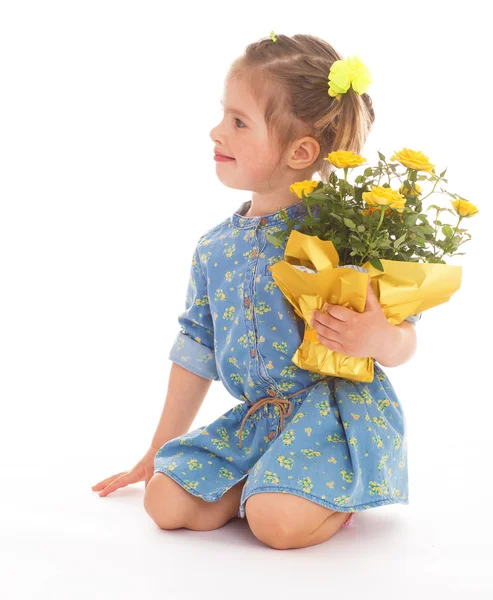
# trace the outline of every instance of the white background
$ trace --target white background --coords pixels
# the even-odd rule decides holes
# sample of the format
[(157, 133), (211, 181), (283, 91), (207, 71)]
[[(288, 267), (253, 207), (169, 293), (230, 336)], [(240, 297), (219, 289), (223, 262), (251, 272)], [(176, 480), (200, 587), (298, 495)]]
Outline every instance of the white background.
[[(0, 2), (0, 356), (2, 507), (0, 518), (0, 593), (5, 598), (119, 598), (208, 597), (318, 597), (415, 598), (417, 592), (442, 593), (448, 598), (491, 598), (492, 424), (490, 278), (491, 221), (491, 34), (483, 3), (310, 2), (186, 3), (102, 1), (26, 2)], [(325, 543), (302, 550), (277, 551), (262, 544), (251, 533), (245, 520), (236, 520), (216, 531), (160, 530), (143, 510), (143, 482), (101, 498), (90, 487), (107, 476), (131, 468), (147, 450), (162, 410), (171, 363), (167, 357), (178, 330), (177, 316), (183, 310), (190, 261), (198, 236), (232, 214), (250, 193), (226, 188), (217, 180), (210, 131), (219, 121), (224, 78), (231, 62), (252, 42), (271, 33), (308, 33), (323, 37), (345, 57), (358, 53), (370, 70), (376, 119), (363, 154), (374, 165), (379, 149), (387, 156), (404, 147), (424, 151), (440, 172), (447, 167), (448, 189), (478, 205), (480, 215), (462, 222), (473, 236), (460, 250), (468, 254), (448, 260), (463, 267), (462, 287), (448, 302), (425, 312), (417, 326), (418, 350), (409, 363), (387, 370), (404, 408), (408, 426), (410, 503), (356, 513), (354, 523)], [(237, 402), (215, 381), (192, 427), (208, 424)], [(447, 196), (433, 198), (446, 205)]]

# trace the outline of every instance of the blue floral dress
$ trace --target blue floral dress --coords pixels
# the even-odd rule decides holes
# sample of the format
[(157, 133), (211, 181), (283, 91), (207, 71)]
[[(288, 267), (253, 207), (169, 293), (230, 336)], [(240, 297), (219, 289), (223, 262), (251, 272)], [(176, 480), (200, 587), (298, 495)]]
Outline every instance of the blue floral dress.
[[(170, 360), (206, 379), (219, 380), (239, 403), (212, 422), (166, 442), (155, 455), (154, 472), (165, 473), (190, 493), (208, 502), (217, 502), (227, 490), (246, 478), (237, 515), (244, 519), (246, 499), (255, 493), (276, 492), (293, 494), (336, 511), (353, 512), (393, 503), (408, 504), (407, 442), (404, 413), (391, 382), (378, 363), (374, 362), (373, 382), (359, 382), (323, 375), (299, 368), (290, 360), (303, 340), (304, 324), (276, 284), (267, 267), (284, 258), (284, 249), (275, 247), (266, 238), (266, 233), (273, 233), (286, 227), (279, 210), (264, 217), (244, 217), (251, 201), (242, 203), (235, 213), (200, 237), (193, 256), (184, 312), (178, 318), (180, 329), (169, 355)], [(284, 209), (291, 220), (305, 216), (307, 209), (303, 200)], [(414, 324), (422, 315), (418, 313), (406, 319)]]

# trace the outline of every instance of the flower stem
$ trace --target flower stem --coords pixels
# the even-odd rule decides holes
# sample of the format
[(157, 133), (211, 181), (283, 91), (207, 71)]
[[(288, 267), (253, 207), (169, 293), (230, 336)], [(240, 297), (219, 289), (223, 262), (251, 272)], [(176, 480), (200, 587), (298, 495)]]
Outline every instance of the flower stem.
[(435, 183), (432, 190), (425, 196), (421, 198), (420, 199), (421, 202), (429, 196), (433, 194), (438, 183), (441, 179), (442, 178), (438, 178), (435, 182)]
[(380, 211), (381, 213), (380, 218), (376, 231), (378, 231), (382, 223), (384, 217), (385, 211), (387, 207), (386, 206), (382, 206), (380, 207)]
[(462, 215), (459, 215), (459, 218), (456, 226), (453, 232), (452, 238), (454, 236), (457, 231), (457, 229), (463, 217)]

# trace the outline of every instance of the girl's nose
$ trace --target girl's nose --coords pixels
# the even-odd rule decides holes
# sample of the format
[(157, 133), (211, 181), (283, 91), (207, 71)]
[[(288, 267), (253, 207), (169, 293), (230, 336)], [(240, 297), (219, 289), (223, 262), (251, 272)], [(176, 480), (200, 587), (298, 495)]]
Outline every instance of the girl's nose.
[(210, 132), (210, 137), (212, 141), (212, 142), (216, 143), (219, 139), (220, 134), (219, 130), (219, 126), (216, 126), (212, 128)]
[(215, 126), (210, 132), (210, 137), (213, 143), (214, 143), (218, 142), (217, 146), (218, 145), (226, 146), (225, 140), (222, 136), (219, 130), (219, 126)]

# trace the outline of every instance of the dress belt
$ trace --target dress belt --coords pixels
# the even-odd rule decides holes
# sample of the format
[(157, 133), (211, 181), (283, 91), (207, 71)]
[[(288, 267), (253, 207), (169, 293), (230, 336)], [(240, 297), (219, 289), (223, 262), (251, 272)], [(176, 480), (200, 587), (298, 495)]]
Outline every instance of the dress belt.
[[(244, 425), (248, 417), (259, 408), (268, 403), (276, 404), (280, 410), (280, 430), (283, 431), (284, 417), (289, 417), (292, 411), (293, 403), (287, 399), (296, 396), (309, 389), (324, 380), (320, 380), (286, 397), (272, 397), (268, 396), (260, 399), (252, 404), (252, 405), (244, 417), (239, 432), (240, 441), (238, 446), (242, 449), (243, 431)], [(327, 376), (327, 379), (335, 377), (333, 376)]]

